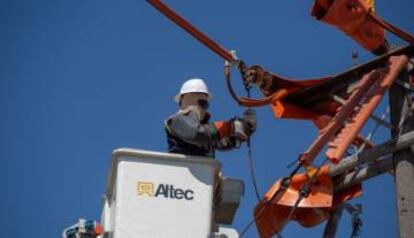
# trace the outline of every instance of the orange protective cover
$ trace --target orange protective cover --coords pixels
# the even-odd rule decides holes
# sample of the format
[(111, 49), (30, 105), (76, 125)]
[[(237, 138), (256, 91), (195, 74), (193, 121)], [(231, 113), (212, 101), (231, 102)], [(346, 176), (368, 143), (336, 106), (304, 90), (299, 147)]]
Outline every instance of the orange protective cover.
[(275, 193), (280, 187), (281, 180), (279, 180), (269, 189), (264, 198), (255, 208), (254, 212), (256, 224), (261, 237), (267, 238), (280, 232), (287, 223), (292, 219), (305, 227), (313, 227), (327, 220), (331, 211), (339, 204), (354, 198), (362, 194), (362, 189), (360, 185), (355, 186), (351, 188), (334, 193), (333, 183), (329, 174), (329, 167), (325, 166), (321, 168), (315, 181), (311, 186), (311, 192), (308, 197), (302, 199), (289, 221), (289, 215), (295, 204), (298, 198), (301, 186), (307, 182), (309, 178), (306, 174), (298, 174), (293, 176), (291, 184), (287, 190), (274, 197)]
[(355, 40), (365, 48), (371, 51), (377, 50), (382, 44), (385, 38), (385, 30), (368, 16), (368, 13), (373, 10), (365, 0), (334, 0), (332, 4), (327, 10), (323, 0), (316, 0), (312, 9), (312, 15), (316, 16), (317, 12), (322, 10), (327, 12), (320, 20), (328, 24), (335, 26)]

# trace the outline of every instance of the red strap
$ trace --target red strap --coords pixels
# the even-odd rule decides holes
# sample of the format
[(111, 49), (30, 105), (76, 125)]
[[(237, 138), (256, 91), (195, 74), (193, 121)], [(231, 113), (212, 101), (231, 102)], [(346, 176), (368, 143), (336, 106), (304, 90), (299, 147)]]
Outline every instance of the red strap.
[(214, 124), (218, 132), (220, 138), (223, 138), (230, 137), (231, 133), (231, 122), (229, 121), (217, 121), (219, 122), (214, 122)]

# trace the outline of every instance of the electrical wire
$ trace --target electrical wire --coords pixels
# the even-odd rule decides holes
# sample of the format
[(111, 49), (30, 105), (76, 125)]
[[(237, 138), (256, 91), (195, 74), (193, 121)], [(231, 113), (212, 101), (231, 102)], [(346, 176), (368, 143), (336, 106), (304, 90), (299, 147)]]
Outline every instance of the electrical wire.
[[(303, 165), (299, 163), (291, 172), (288, 177), (284, 177), (281, 182), (281, 184), (277, 191), (274, 194), (265, 204), (269, 204), (274, 200), (278, 200), (280, 195), (288, 188), (291, 182), (292, 177), (297, 174), (297, 173)], [(241, 233), (240, 234), (240, 238), (244, 237), (245, 236), (247, 232), (258, 217), (262, 214), (266, 207), (267, 206), (262, 206), (257, 212), (248, 224), (243, 228)], [(272, 226), (271, 228), (273, 233), (277, 234), (277, 238), (281, 238), (282, 236), (273, 230)], [(300, 160), (299, 159), (296, 161), (300, 162)]]
[(313, 185), (317, 179), (322, 167), (325, 165), (328, 159), (326, 157), (321, 164), (318, 167), (315, 173), (307, 180), (305, 184), (301, 186), (298, 199), (296, 201), (293, 207), (291, 208), (288, 216), (285, 223), (277, 234), (276, 233), (277, 237), (281, 237), (281, 234), (284, 228), (291, 219), (293, 216), (297, 208), (302, 200), (308, 196), (311, 192), (311, 185)]
[[(253, 160), (252, 151), (251, 141), (250, 136), (247, 140), (248, 156), (248, 165), (252, 182), (257, 200), (260, 201), (261, 199), (260, 193), (258, 188), (257, 181), (253, 164)], [(239, 105), (243, 105), (236, 93), (231, 84), (231, 63), (227, 62), (224, 69), (224, 73), (227, 86), (228, 90), (229, 91), (231, 96)], [(250, 98), (250, 87), (246, 85), (245, 84), (245, 88), (247, 95), (247, 97)], [(239, 65), (244, 65), (244, 63), (240, 61)], [(242, 67), (246, 67), (244, 66), (239, 66)]]
[[(258, 202), (262, 199), (261, 198), (257, 183), (257, 179), (255, 173), (254, 165), (253, 161), (252, 148), (251, 141), (251, 137), (249, 136), (246, 143), (247, 143), (248, 153), (248, 165), (252, 182), (257, 200)], [(245, 88), (247, 95), (247, 97), (250, 98), (250, 87), (246, 85), (245, 84)]]
[(260, 193), (258, 188), (256, 174), (255, 176), (255, 171), (253, 162), (252, 149), (250, 137), (247, 141), (248, 155), (248, 165), (252, 182), (257, 200), (259, 202), (261, 199)]

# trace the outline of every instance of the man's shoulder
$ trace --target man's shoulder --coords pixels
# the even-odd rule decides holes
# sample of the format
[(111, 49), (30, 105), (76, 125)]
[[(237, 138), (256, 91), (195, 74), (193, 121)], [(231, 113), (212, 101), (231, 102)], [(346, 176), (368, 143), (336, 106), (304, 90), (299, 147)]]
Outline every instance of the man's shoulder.
[(167, 122), (169, 120), (172, 120), (178, 118), (185, 118), (190, 117), (199, 118), (197, 112), (191, 108), (186, 108), (188, 109), (181, 109), (175, 113), (171, 115), (167, 118)]

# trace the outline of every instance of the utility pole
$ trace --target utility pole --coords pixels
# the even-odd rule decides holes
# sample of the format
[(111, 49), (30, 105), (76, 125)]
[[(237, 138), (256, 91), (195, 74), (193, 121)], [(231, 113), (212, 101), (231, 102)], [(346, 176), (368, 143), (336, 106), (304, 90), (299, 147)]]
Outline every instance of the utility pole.
[[(393, 161), (395, 181), (397, 201), (397, 210), (400, 238), (412, 238), (414, 234), (414, 154), (410, 147), (404, 150), (393, 153)], [(399, 84), (395, 83), (391, 88), (389, 92), (390, 114), (392, 127), (391, 132), (391, 136), (395, 138), (414, 130), (414, 119), (412, 101), (410, 95), (410, 90), (401, 86), (402, 84), (409, 85), (410, 83), (410, 72), (406, 70), (401, 73), (399, 80)]]

